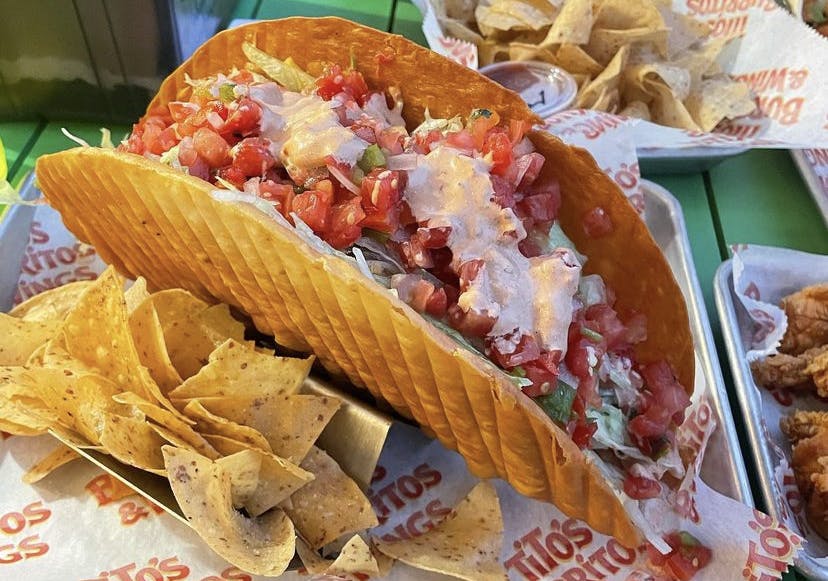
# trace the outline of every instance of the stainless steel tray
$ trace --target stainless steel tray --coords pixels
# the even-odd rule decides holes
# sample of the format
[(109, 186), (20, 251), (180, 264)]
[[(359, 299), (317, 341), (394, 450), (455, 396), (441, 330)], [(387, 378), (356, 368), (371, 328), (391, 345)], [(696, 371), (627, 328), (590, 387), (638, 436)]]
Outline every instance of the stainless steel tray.
[(707, 448), (701, 472), (702, 479), (718, 492), (752, 506), (753, 500), (743, 458), (731, 412), (705, 304), (693, 261), (687, 232), (680, 204), (667, 190), (652, 182), (642, 180), (646, 206), (646, 223), (669, 263), (687, 302), (692, 333), (703, 377), (709, 388), (710, 403), (716, 414), (718, 428), (712, 435)]
[[(750, 447), (750, 453), (756, 469), (765, 509), (770, 516), (781, 521), (781, 509), (774, 491), (773, 479), (774, 465), (770, 448), (766, 443), (762, 430), (762, 404), (760, 394), (753, 380), (742, 338), (741, 323), (747, 324), (748, 316), (733, 290), (733, 273), (732, 258), (722, 263), (716, 273), (714, 283), (715, 302), (722, 325), (722, 332), (727, 351), (738, 400), (745, 420)], [(828, 568), (819, 564), (805, 551), (801, 551), (794, 561), (795, 566), (803, 573), (811, 578), (828, 580)]]
[[(701, 374), (709, 387), (711, 405), (715, 411), (719, 427), (710, 439), (701, 473), (706, 483), (719, 492), (747, 504), (753, 502), (717, 356), (707, 313), (695, 269), (680, 204), (669, 192), (656, 184), (643, 179), (642, 184), (647, 207), (647, 225), (667, 259), (686, 299), (696, 350), (701, 366)], [(31, 207), (17, 206), (8, 212), (0, 227), (0, 310), (5, 311), (10, 307), (16, 281), (19, 275), (20, 259), (24, 253), (33, 214)], [(39, 193), (30, 177), (24, 184), (22, 194), (25, 199), (34, 199)]]
[[(819, 178), (808, 161), (804, 150), (791, 150), (791, 155), (801, 175), (813, 198), (820, 210), (825, 224), (828, 228), (828, 184), (824, 189), (820, 183)], [(828, 150), (820, 150), (827, 152)]]

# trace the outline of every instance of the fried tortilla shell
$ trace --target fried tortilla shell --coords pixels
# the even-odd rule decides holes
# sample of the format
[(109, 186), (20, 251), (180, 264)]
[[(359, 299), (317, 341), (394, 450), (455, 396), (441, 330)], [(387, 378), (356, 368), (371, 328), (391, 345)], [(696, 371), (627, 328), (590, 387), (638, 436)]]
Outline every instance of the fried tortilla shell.
[[(502, 477), (527, 496), (553, 502), (569, 514), (635, 547), (642, 537), (612, 487), (589, 457), (494, 365), (460, 346), (405, 304), (343, 260), (312, 247), (290, 227), (244, 204), (225, 203), (212, 198), (213, 185), (136, 155), (91, 148), (80, 148), (42, 157), (37, 164), (38, 180), (50, 203), (60, 211), (67, 226), (81, 239), (95, 245), (101, 257), (127, 276), (144, 275), (154, 288), (184, 287), (203, 300), (227, 302), (249, 314), (257, 328), (291, 349), (314, 352), (328, 370), (388, 401), (399, 412), (414, 419), (466, 458), (471, 470), (480, 477)], [(403, 113), (410, 130), (420, 123), (426, 106), (434, 117), (448, 117), (482, 107), (495, 110), (505, 119), (538, 121), (518, 96), (472, 71), (401, 38), (335, 18), (299, 18), (253, 24), (226, 31), (211, 39), (165, 81), (150, 108), (180, 97), (186, 89), (185, 74), (196, 79), (246, 64), (240, 46), (246, 39), (277, 58), (293, 57), (299, 66), (318, 72), (325, 61), (346, 64), (351, 54), (372, 89), (401, 88), (406, 103)], [(685, 303), (668, 265), (642, 221), (614, 183), (598, 167), (586, 151), (569, 147), (547, 133), (533, 131), (528, 135), (547, 160), (539, 180), (559, 180), (563, 202), (560, 214), (562, 228), (588, 258), (584, 273), (599, 273), (615, 291), (619, 313), (642, 312), (648, 317), (648, 337), (635, 351), (642, 364), (666, 358), (687, 390), (693, 387), (693, 349)], [(583, 216), (600, 206), (612, 220), (613, 232), (599, 238), (588, 238), (583, 227)]]

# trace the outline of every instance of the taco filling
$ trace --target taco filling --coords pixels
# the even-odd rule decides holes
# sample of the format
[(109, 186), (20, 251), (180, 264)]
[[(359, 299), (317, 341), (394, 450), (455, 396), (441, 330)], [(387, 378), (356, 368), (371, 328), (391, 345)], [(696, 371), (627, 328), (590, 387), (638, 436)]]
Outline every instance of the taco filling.
[[(220, 190), (235, 190), (264, 201), (306, 235), (310, 231), (463, 345), (476, 351), (505, 371), (582, 448), (592, 449), (618, 467), (625, 493), (636, 500), (666, 496), (665, 474), (673, 484), (685, 473), (674, 435), (690, 399), (666, 362), (638, 365), (632, 347), (646, 338), (646, 320), (642, 314), (615, 312), (613, 292), (598, 275), (581, 275), (584, 259), (555, 220), (562, 200), (557, 183), (537, 179), (546, 160), (525, 136), (530, 124), (499, 119), (498, 113), (484, 109), (472, 110), (467, 118), (431, 119), (409, 132), (401, 115), (403, 102), (397, 91), (373, 92), (355, 67), (328, 66), (320, 77), (313, 77), (288, 60), (281, 61), (248, 44), (244, 48), (250, 67), (210, 78), (190, 80), (191, 94), (145, 115), (118, 149), (154, 159), (212, 183)], [(590, 236), (602, 236), (614, 227), (600, 210), (586, 215), (583, 226)]]

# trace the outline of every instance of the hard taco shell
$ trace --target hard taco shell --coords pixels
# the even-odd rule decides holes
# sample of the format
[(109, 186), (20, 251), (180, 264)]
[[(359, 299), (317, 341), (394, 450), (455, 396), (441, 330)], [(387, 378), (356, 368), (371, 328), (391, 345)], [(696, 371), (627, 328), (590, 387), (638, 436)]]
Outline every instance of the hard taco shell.
[[(634, 547), (642, 537), (616, 494), (593, 461), (493, 364), (462, 348), (408, 306), (340, 258), (316, 250), (289, 227), (244, 204), (223, 203), (212, 198), (213, 185), (136, 155), (94, 148), (78, 148), (40, 158), (37, 164), (38, 181), (51, 205), (60, 211), (67, 226), (81, 239), (94, 245), (104, 260), (129, 277), (143, 275), (154, 288), (183, 287), (203, 299), (223, 301), (246, 311), (258, 329), (291, 349), (315, 352), (326, 368), (389, 402), (399, 413), (415, 419), (449, 448), (459, 450), (476, 476), (505, 478), (522, 494), (557, 504), (563, 511)], [(410, 129), (421, 123), (426, 106), (434, 117), (450, 117), (482, 106), (497, 111), (503, 119), (537, 120), (518, 96), (477, 74), (407, 40), (336, 18), (296, 18), (245, 25), (216, 35), (164, 81), (150, 108), (175, 100), (186, 91), (185, 73), (195, 79), (246, 65), (240, 44), (246, 40), (280, 59), (290, 56), (305, 70), (320, 70), (325, 61), (346, 65), (351, 54), (372, 89), (401, 88), (405, 103), (403, 114)], [(668, 360), (687, 389), (693, 386), (693, 351), (685, 302), (666, 261), (633, 208), (585, 150), (569, 147), (547, 133), (534, 130), (529, 136), (547, 160), (540, 178), (559, 180), (563, 202), (559, 217), (563, 229), (588, 258), (584, 273), (600, 273), (616, 294), (618, 312), (638, 311), (647, 315), (649, 337), (635, 349), (640, 362)], [(604, 208), (615, 228), (600, 239), (587, 237), (581, 218), (597, 206)]]

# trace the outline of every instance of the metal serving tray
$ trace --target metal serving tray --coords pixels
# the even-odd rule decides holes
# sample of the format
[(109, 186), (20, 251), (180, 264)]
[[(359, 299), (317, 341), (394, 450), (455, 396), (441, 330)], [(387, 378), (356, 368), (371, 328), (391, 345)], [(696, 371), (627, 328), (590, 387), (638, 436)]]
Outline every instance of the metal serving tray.
[(687, 303), (694, 342), (701, 369), (701, 373), (709, 388), (710, 403), (716, 414), (718, 428), (712, 435), (707, 447), (701, 473), (703, 480), (718, 492), (752, 506), (753, 500), (743, 458), (731, 412), (705, 304), (693, 261), (687, 232), (680, 204), (666, 189), (652, 182), (642, 180), (646, 209), (646, 224), (668, 261)]
[[(766, 443), (762, 431), (762, 405), (761, 396), (753, 380), (742, 337), (742, 325), (749, 325), (749, 317), (733, 291), (733, 270), (732, 259), (727, 259), (717, 270), (714, 282), (715, 300), (722, 326), (722, 330), (738, 399), (746, 424), (752, 458), (754, 462), (766, 511), (774, 518), (781, 521), (782, 510), (774, 493), (774, 465), (770, 448)], [(805, 551), (801, 551), (794, 561), (795, 566), (803, 573), (813, 579), (828, 580), (828, 567), (821, 565)]]
[[(820, 210), (825, 224), (828, 228), (828, 188), (824, 190), (814, 169), (808, 161), (804, 150), (791, 150), (791, 155), (801, 175), (813, 198)], [(821, 150), (822, 153), (828, 150)]]

